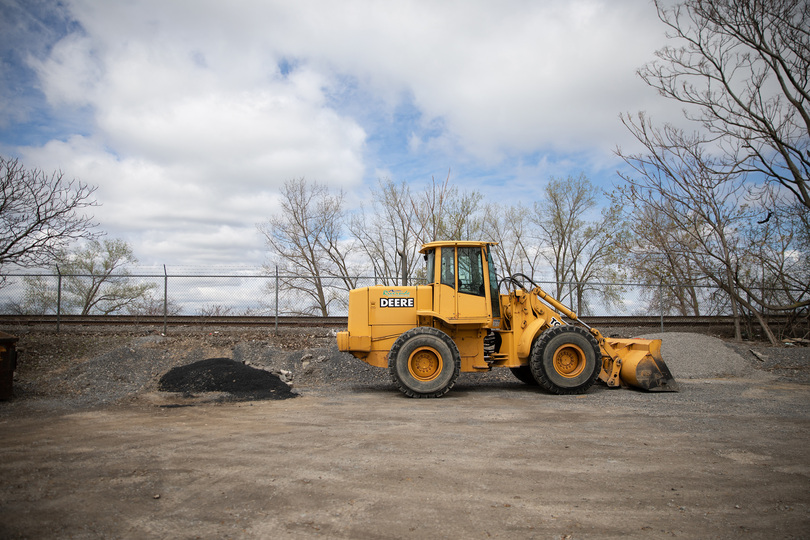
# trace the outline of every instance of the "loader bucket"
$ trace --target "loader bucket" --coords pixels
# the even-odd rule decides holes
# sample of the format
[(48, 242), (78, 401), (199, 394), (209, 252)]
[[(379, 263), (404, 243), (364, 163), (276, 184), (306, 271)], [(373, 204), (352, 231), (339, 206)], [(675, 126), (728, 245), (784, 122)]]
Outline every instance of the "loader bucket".
[(663, 392), (677, 392), (679, 388), (668, 367), (661, 357), (661, 340), (627, 339), (607, 338), (606, 341), (613, 350), (616, 357), (621, 359), (620, 379), (623, 384), (648, 391)]

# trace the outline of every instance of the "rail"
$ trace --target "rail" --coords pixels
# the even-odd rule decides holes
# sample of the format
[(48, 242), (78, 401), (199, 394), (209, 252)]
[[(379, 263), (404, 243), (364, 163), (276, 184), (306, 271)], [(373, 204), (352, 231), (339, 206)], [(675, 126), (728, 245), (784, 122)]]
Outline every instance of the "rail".
[[(43, 326), (47, 325), (88, 326), (169, 326), (174, 327), (195, 326), (250, 327), (262, 326), (269, 327), (286, 327), (297, 326), (342, 328), (347, 326), (347, 317), (285, 316), (165, 316), (91, 315), (87, 316), (75, 315), (0, 315), (0, 326)], [(730, 327), (735, 323), (732, 316), (586, 316), (581, 318), (593, 327), (681, 327)], [(773, 317), (772, 322), (778, 323), (787, 321), (787, 317)]]
[(92, 315), (83, 316), (79, 315), (0, 315), (0, 325), (42, 326), (47, 325), (88, 326), (169, 326), (175, 327), (190, 326), (228, 326), (233, 327), (276, 326), (345, 327), (347, 323), (347, 317), (284, 316), (277, 317), (272, 316), (166, 316)]

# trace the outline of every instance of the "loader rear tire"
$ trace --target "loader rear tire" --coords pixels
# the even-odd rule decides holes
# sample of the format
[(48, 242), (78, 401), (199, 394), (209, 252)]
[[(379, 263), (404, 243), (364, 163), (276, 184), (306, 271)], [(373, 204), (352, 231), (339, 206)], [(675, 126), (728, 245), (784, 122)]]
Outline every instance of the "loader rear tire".
[(446, 333), (431, 327), (418, 327), (407, 331), (399, 336), (391, 348), (389, 354), (389, 371), (393, 382), (406, 396), (418, 398), (436, 398), (446, 394), (454, 385), (460, 371), (460, 354), (454, 342)]
[(538, 383), (549, 392), (560, 395), (579, 394), (585, 393), (594, 383), (598, 377), (601, 366), (601, 350), (596, 338), (583, 328), (570, 325), (549, 328), (537, 339), (532, 349), (530, 360), (531, 371)]

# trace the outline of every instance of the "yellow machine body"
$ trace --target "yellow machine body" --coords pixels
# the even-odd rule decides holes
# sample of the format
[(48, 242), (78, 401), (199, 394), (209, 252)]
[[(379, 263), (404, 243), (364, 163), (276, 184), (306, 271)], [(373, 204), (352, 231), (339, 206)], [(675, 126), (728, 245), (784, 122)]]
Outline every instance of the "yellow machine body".
[(449, 373), (448, 363), (455, 361), (460, 372), (483, 372), (499, 367), (511, 368), (520, 379), (531, 384), (536, 380), (554, 393), (582, 393), (598, 377), (610, 387), (631, 386), (648, 390), (676, 391), (677, 386), (660, 355), (661, 340), (605, 338), (598, 330), (589, 328), (569, 309), (538, 287), (513, 289), (507, 294), (500, 294), (490, 250), (491, 242), (449, 241), (425, 244), (421, 250), (427, 261), (428, 284), (415, 286), (371, 286), (350, 291), (347, 331), (337, 333), (337, 347), (373, 366), (390, 369), (394, 379), (405, 393), (414, 397), (437, 397), (448, 390), (439, 384), (430, 386), (433, 377), (440, 378), (443, 371)]

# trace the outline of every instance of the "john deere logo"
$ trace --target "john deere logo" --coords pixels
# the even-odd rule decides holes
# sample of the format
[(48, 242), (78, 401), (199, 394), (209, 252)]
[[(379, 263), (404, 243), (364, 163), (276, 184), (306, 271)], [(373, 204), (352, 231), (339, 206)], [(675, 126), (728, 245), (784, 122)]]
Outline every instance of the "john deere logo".
[(410, 296), (410, 291), (406, 290), (388, 289), (390, 290), (383, 290), (383, 298), (380, 298), (380, 307), (414, 307), (414, 298)]
[(414, 307), (414, 298), (380, 298), (380, 307)]

